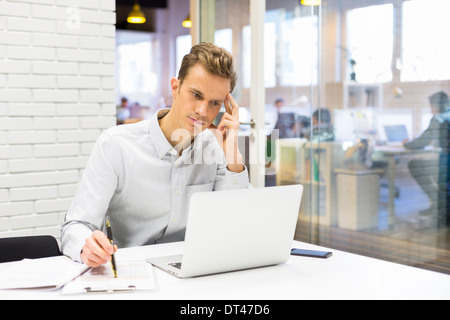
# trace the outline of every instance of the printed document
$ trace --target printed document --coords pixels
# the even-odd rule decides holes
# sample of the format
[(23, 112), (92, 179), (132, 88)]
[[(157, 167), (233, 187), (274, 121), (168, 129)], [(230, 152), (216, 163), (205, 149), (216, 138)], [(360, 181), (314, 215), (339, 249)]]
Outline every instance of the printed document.
[(114, 278), (113, 272), (110, 263), (92, 269), (65, 285), (61, 294), (97, 293), (115, 293), (141, 291), (152, 291), (156, 290), (156, 284), (153, 267), (149, 263), (143, 262), (119, 262), (117, 265), (118, 278)]
[(77, 277), (88, 269), (86, 265), (75, 262), (71, 259), (65, 256), (58, 256), (54, 257), (37, 259), (25, 259), (21, 261), (4, 264), (6, 268), (4, 272), (0, 273), (0, 289), (20, 289), (41, 288), (56, 289), (61, 287), (72, 280)]

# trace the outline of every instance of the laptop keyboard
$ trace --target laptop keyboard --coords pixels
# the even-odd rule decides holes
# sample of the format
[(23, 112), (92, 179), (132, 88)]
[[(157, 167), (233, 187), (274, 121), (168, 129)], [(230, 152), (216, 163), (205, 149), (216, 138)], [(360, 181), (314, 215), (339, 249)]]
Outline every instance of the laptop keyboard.
[(181, 270), (181, 264), (183, 263), (179, 262), (175, 262), (177, 263), (169, 263), (169, 265), (176, 268)]

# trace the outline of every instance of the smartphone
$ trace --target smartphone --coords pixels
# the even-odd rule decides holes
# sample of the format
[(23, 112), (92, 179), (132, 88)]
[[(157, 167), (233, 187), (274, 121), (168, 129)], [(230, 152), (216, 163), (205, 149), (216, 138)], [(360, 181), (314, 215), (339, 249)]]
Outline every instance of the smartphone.
[(322, 251), (307, 250), (294, 248), (294, 249), (291, 250), (291, 255), (303, 256), (307, 257), (324, 258), (324, 259), (328, 258), (332, 256), (332, 252)]

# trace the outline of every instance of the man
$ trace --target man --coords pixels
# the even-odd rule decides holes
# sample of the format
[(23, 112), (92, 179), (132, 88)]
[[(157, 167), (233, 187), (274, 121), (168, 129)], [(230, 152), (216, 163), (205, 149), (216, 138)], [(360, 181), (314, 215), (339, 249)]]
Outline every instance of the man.
[(334, 141), (335, 139), (334, 131), (334, 127), (331, 120), (331, 112), (327, 109), (320, 108), (313, 113), (313, 127), (312, 136), (311, 140), (316, 141), (325, 142), (330, 141)]
[[(61, 241), (63, 253), (91, 267), (96, 267), (108, 262), (117, 248), (112, 246), (103, 232), (105, 216), (108, 216), (113, 230), (115, 243), (120, 247), (128, 247), (183, 240), (185, 232), (190, 197), (193, 192), (250, 188), (247, 171), (237, 146), (239, 123), (239, 107), (231, 95), (236, 83), (236, 77), (231, 54), (209, 43), (202, 43), (193, 47), (190, 53), (184, 57), (178, 78), (171, 79), (173, 102), (172, 108), (160, 110), (153, 119), (130, 125), (123, 125), (106, 130), (99, 138), (94, 148), (77, 192), (63, 224)], [(217, 128), (211, 124), (224, 104), (226, 111)]]
[(423, 212), (423, 214), (436, 212), (438, 209), (438, 216), (442, 221), (446, 219), (449, 224), (447, 197), (449, 179), (448, 170), (449, 164), (450, 113), (449, 109), (450, 105), (449, 98), (447, 94), (443, 92), (438, 92), (429, 97), (429, 102), (433, 116), (428, 127), (421, 136), (411, 142), (405, 141), (404, 146), (409, 149), (422, 149), (427, 146), (432, 146), (442, 149), (439, 158), (438, 167), (436, 167), (436, 162), (432, 160), (412, 160), (409, 164), (409, 168), (412, 175), (430, 199), (431, 208)]
[(128, 100), (126, 97), (122, 97), (121, 100), (121, 105), (119, 106), (117, 106), (117, 117), (116, 115), (117, 121), (117, 125), (122, 124), (129, 118), (130, 118), (131, 113), (129, 108), (128, 107)]
[(295, 114), (291, 113), (283, 113), (281, 112), (284, 106), (284, 100), (281, 98), (276, 98), (274, 105), (276, 107), (278, 116), (276, 124), (273, 130), (278, 130), (278, 136), (280, 139), (287, 138), (293, 138), (295, 135), (294, 129), (295, 123)]

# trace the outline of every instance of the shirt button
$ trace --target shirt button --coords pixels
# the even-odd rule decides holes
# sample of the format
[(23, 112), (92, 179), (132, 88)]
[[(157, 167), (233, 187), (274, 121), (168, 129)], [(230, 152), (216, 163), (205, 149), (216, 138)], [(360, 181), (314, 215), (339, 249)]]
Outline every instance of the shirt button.
[(237, 180), (233, 180), (233, 184), (237, 184)]
[(179, 194), (179, 190), (177, 190), (179, 189), (175, 190), (175, 195), (178, 195)]

